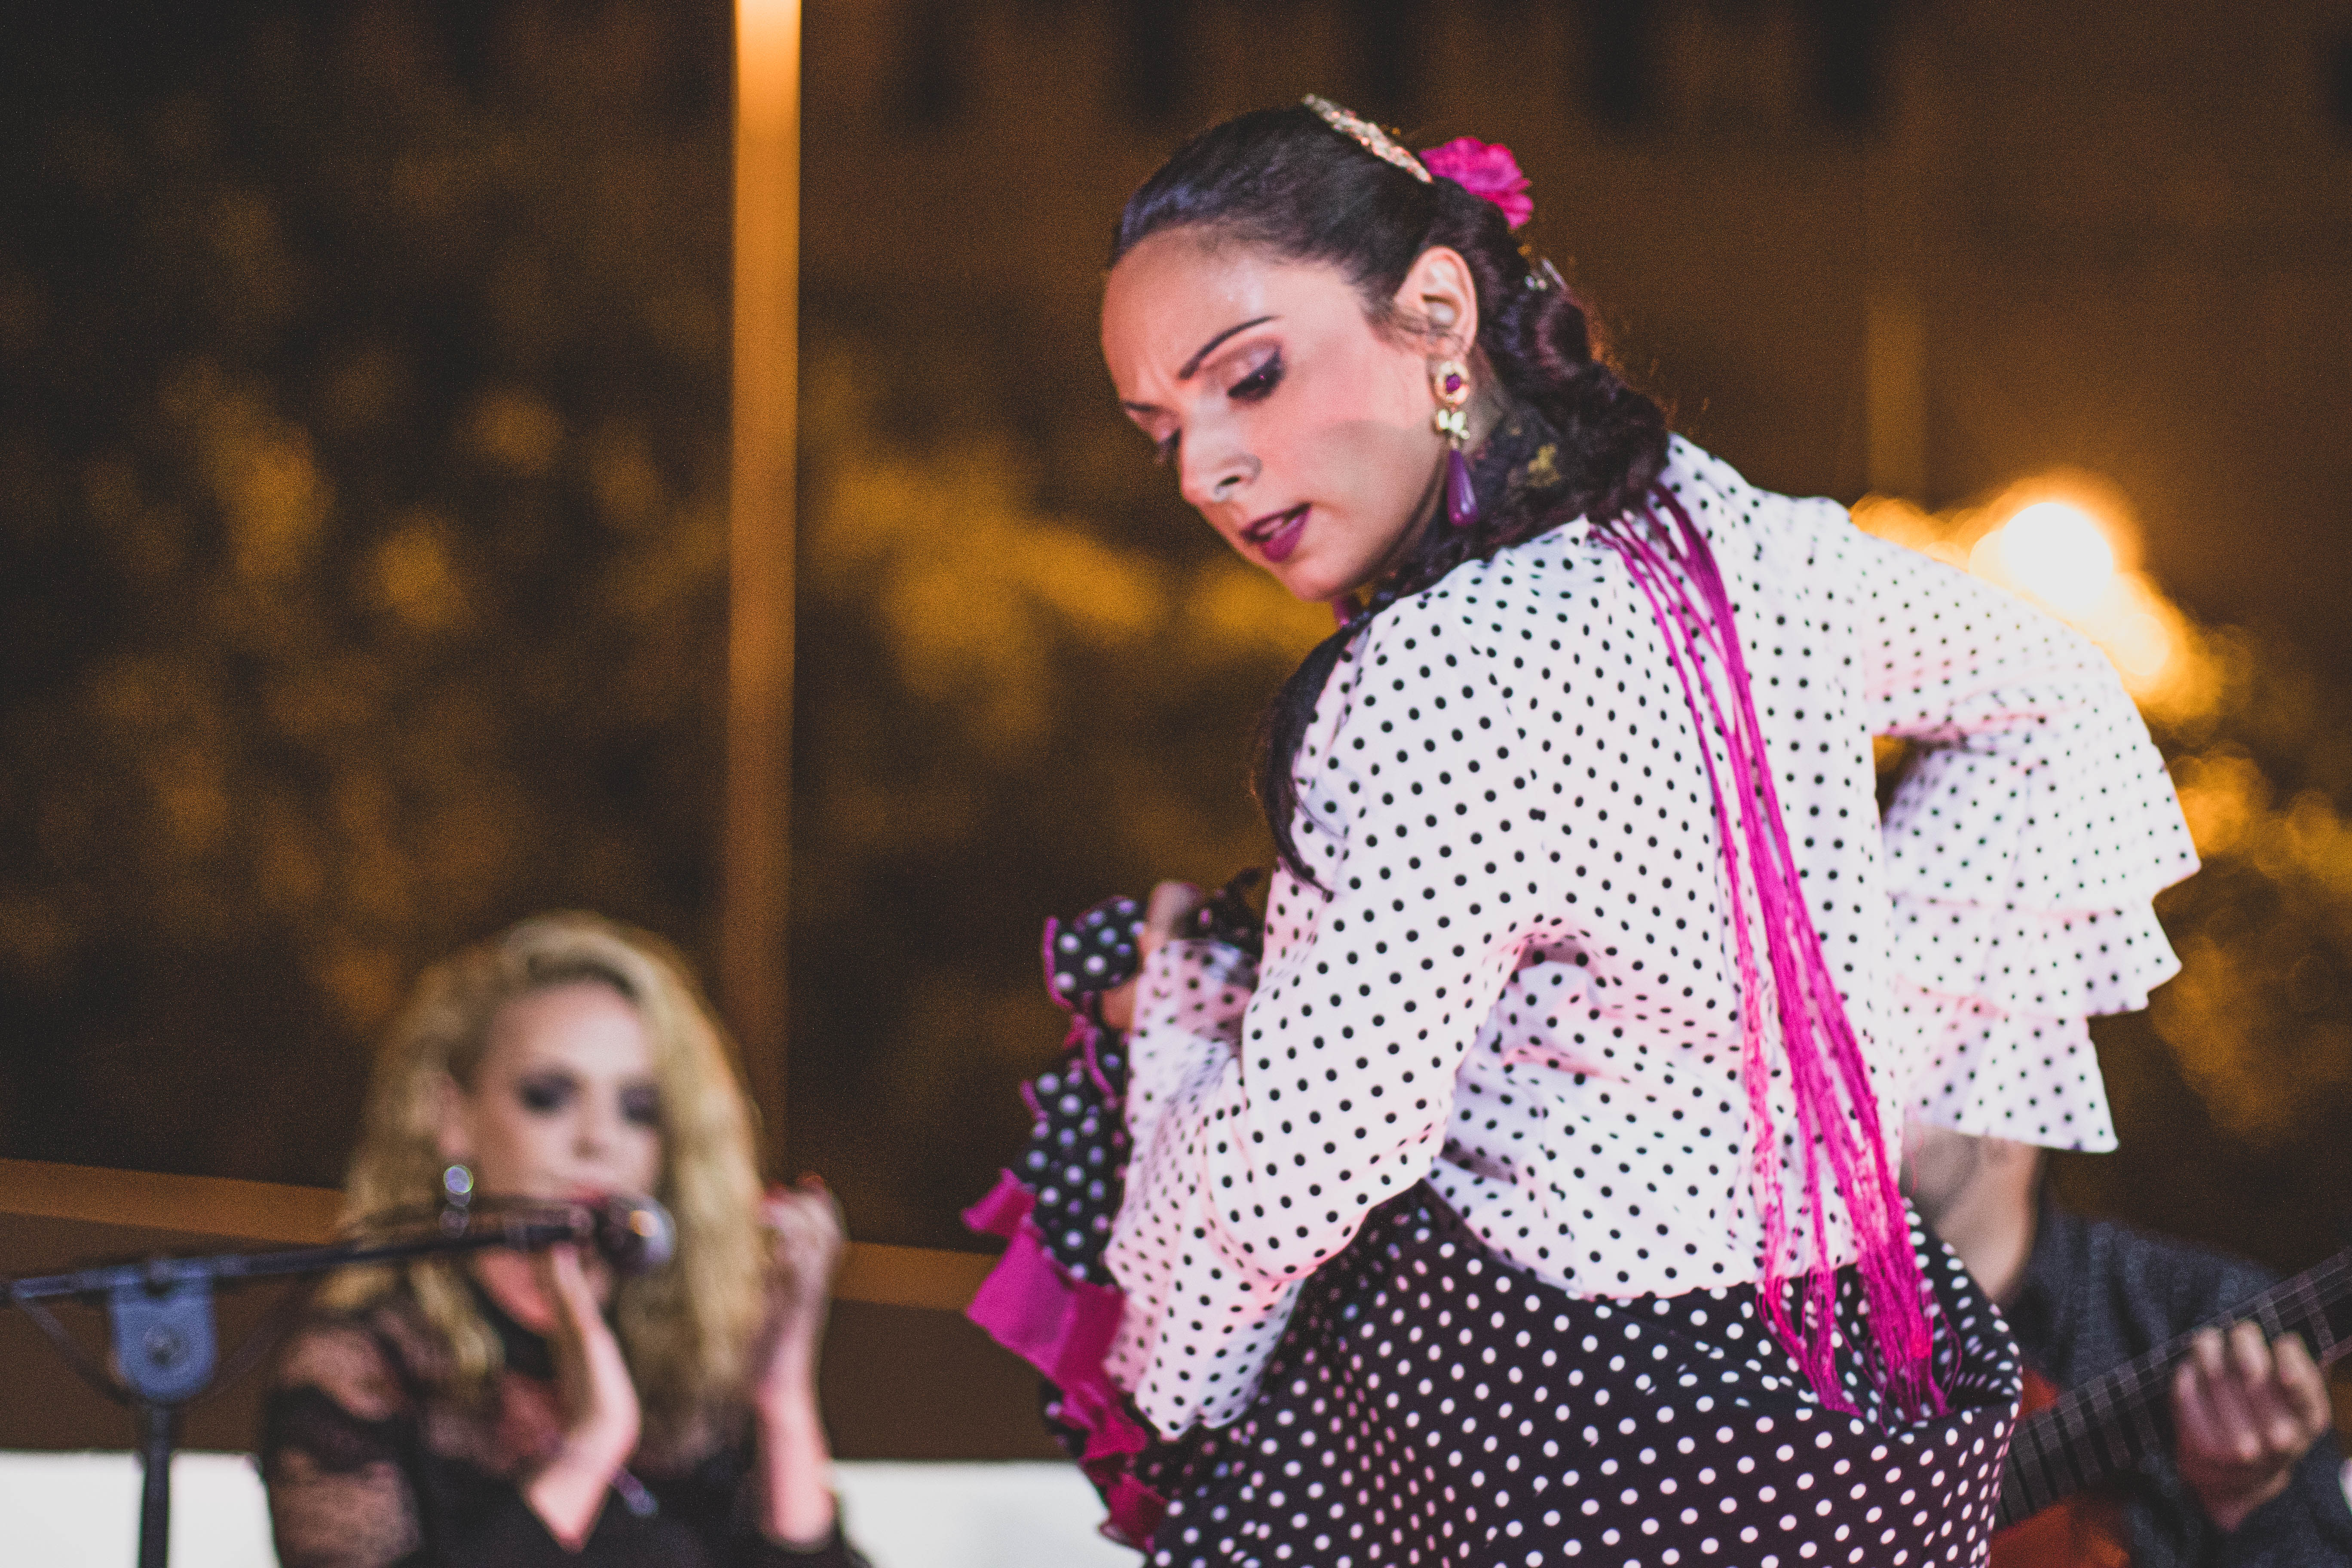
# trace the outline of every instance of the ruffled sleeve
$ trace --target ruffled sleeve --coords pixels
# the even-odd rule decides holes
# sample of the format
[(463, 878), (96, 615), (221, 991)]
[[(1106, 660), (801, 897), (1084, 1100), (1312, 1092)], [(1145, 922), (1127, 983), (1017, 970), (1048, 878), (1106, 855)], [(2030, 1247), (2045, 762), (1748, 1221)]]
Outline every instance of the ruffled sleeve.
[(1864, 689), (1874, 732), (1904, 738), (1919, 749), (1883, 821), (1895, 1012), (1912, 1046), (1911, 1110), (1934, 1125), (2058, 1148), (2112, 1149), (2115, 1135), (2085, 1019), (2145, 1006), (2149, 990), (2179, 969), (2149, 902), (2155, 894), (2197, 868), (2195, 853), (2164, 764), (2111, 664), (2089, 640), (2004, 591), (1898, 546), (1865, 537), (1856, 558)]
[(1132, 1148), (1150, 1147), (1164, 1109), (1184, 1099), (1203, 1073), (1212, 1073), (1237, 1053), (1245, 1009), (1255, 984), (1255, 964), (1247, 954), (1222, 942), (1187, 939), (1164, 944), (1141, 973), (1137, 1013), (1128, 1041), (1131, 1067), (1126, 1112)]
[(1333, 673), (1298, 755), (1300, 848), (1328, 895), (1277, 871), (1269, 892), (1264, 958), (1253, 990), (1196, 944), (1170, 944), (1146, 970), (1130, 1049), (1130, 1166), (1106, 1261), (1129, 1299), (1108, 1363), (1113, 1376), (1164, 1436), (1234, 1421), (1247, 1405), (1308, 1273), (1348, 1244), (1372, 1208), (1420, 1183), (1441, 1150), (1457, 1069), (1547, 904), (1531, 768), (1519, 755), (1527, 732), (1513, 706), (1517, 668), (1496, 654), (1482, 567), (1470, 565), (1428, 594), (1385, 610)]
[[(1214, 1243), (1213, 1212), (1191, 1175), (1201, 1161), (1199, 1114), (1223, 1120), (1213, 1108), (1223, 1081), (1238, 1065), (1243, 1022), (1256, 976), (1245, 955), (1222, 943), (1190, 940), (1164, 944), (1140, 972), (1135, 1023), (1128, 1037), (1130, 1066), (1127, 1114), (1131, 1150), (1128, 1201), (1115, 1227), (1108, 1258), (1127, 1298), (1121, 1328), (1109, 1359), (1114, 1377), (1138, 1397), (1139, 1407), (1169, 1435), (1190, 1424), (1193, 1400), (1159, 1391), (1168, 1382), (1214, 1399), (1209, 1420), (1230, 1419), (1224, 1403), (1253, 1386), (1249, 1376), (1229, 1376), (1224, 1366), (1192, 1367), (1195, 1341), (1227, 1338), (1208, 1358), (1243, 1369), (1261, 1363), (1286, 1324), (1299, 1282), (1294, 1279), (1253, 1279)], [(1225, 1304), (1223, 1325), (1201, 1318), (1213, 1295), (1186, 1282), (1194, 1274), (1237, 1288), (1239, 1298)]]

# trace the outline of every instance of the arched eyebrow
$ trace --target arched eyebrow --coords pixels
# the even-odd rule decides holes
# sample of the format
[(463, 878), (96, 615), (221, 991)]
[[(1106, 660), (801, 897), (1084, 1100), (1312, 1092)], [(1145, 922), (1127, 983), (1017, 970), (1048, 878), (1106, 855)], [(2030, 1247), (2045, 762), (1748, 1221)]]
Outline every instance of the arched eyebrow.
[[(1175, 379), (1180, 383), (1189, 380), (1197, 373), (1206, 357), (1227, 340), (1254, 327), (1279, 319), (1278, 315), (1269, 314), (1240, 322), (1221, 331), (1205, 342), (1178, 370)], [(1128, 409), (1139, 412), (1153, 412), (1157, 406), (1153, 405), (1127, 402), (1121, 405)]]

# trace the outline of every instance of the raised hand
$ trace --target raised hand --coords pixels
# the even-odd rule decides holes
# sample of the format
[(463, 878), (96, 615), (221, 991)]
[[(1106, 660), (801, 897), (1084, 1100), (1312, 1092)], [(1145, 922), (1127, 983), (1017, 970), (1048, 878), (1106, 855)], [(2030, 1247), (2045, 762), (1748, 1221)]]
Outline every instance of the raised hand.
[(576, 1551), (593, 1531), (614, 1478), (635, 1450), (640, 1433), (641, 1407), (621, 1348), (603, 1315), (598, 1293), (575, 1247), (562, 1244), (542, 1254), (537, 1265), (540, 1286), (552, 1314), (548, 1338), (556, 1370), (565, 1429), (560, 1447), (525, 1487), (525, 1499), (560, 1542)]
[(2331, 1423), (2331, 1410), (2325, 1380), (2300, 1338), (2290, 1332), (2267, 1344), (2257, 1323), (2240, 1321), (2226, 1333), (2210, 1328), (2199, 1333), (2173, 1379), (2172, 1398), (2179, 1468), (2209, 1516), (2226, 1531), (2234, 1530), (2257, 1508), (2284, 1490), (2294, 1465)]
[(782, 1385), (813, 1376), (833, 1279), (846, 1244), (839, 1206), (820, 1178), (806, 1174), (795, 1187), (772, 1187), (762, 1200), (762, 1221), (772, 1237), (768, 1291), (770, 1309), (768, 1331), (755, 1359), (755, 1397), (763, 1407), (787, 1392)]
[(1139, 944), (1139, 974), (1105, 994), (1100, 1006), (1105, 1024), (1124, 1030), (1131, 1026), (1140, 971), (1158, 949), (1171, 940), (1181, 922), (1207, 900), (1207, 893), (1188, 882), (1171, 880), (1156, 884), (1147, 906), (1144, 931)]
[(809, 1174), (794, 1187), (772, 1187), (762, 1201), (762, 1218), (772, 1237), (768, 1286), (769, 1319), (752, 1361), (754, 1405), (758, 1415), (761, 1458), (767, 1486), (763, 1522), (768, 1535), (789, 1544), (804, 1544), (824, 1540), (835, 1527), (829, 1450), (818, 1409), (815, 1370), (832, 1281), (845, 1247), (845, 1232), (838, 1205), (820, 1179)]

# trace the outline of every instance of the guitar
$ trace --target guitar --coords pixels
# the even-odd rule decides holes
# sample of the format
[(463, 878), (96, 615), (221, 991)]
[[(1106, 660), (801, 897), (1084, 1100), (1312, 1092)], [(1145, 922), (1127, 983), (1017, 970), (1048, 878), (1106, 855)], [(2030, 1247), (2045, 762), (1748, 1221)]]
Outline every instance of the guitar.
[(1995, 1529), (2016, 1525), (2072, 1494), (2126, 1471), (2166, 1445), (2169, 1430), (2168, 1399), (2174, 1370), (2200, 1330), (2252, 1320), (2272, 1339), (2290, 1331), (2300, 1334), (2322, 1367), (2352, 1351), (2352, 1247), (2304, 1273), (2280, 1282), (2198, 1330), (2179, 1336), (2068, 1392), (2053, 1405), (2020, 1422), (2006, 1461)]

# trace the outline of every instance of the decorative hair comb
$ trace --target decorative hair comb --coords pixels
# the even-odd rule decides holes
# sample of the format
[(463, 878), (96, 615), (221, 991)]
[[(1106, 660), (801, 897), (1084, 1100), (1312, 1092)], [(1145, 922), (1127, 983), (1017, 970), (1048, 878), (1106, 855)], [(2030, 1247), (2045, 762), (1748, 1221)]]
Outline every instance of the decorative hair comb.
[[(1508, 147), (1463, 137), (1415, 154), (1374, 123), (1320, 96), (1308, 94), (1301, 100), (1337, 132), (1349, 137), (1373, 155), (1428, 184), (1442, 175), (1499, 208), (1510, 228), (1517, 229), (1531, 216), (1534, 205), (1527, 194), (1530, 184)], [(1552, 281), (1530, 274), (1529, 287), (1541, 289)]]
[(1330, 100), (1309, 93), (1301, 100), (1336, 131), (1350, 138), (1375, 156), (1405, 172), (1423, 183), (1432, 183), (1433, 175), (1418, 158), (1377, 125)]

